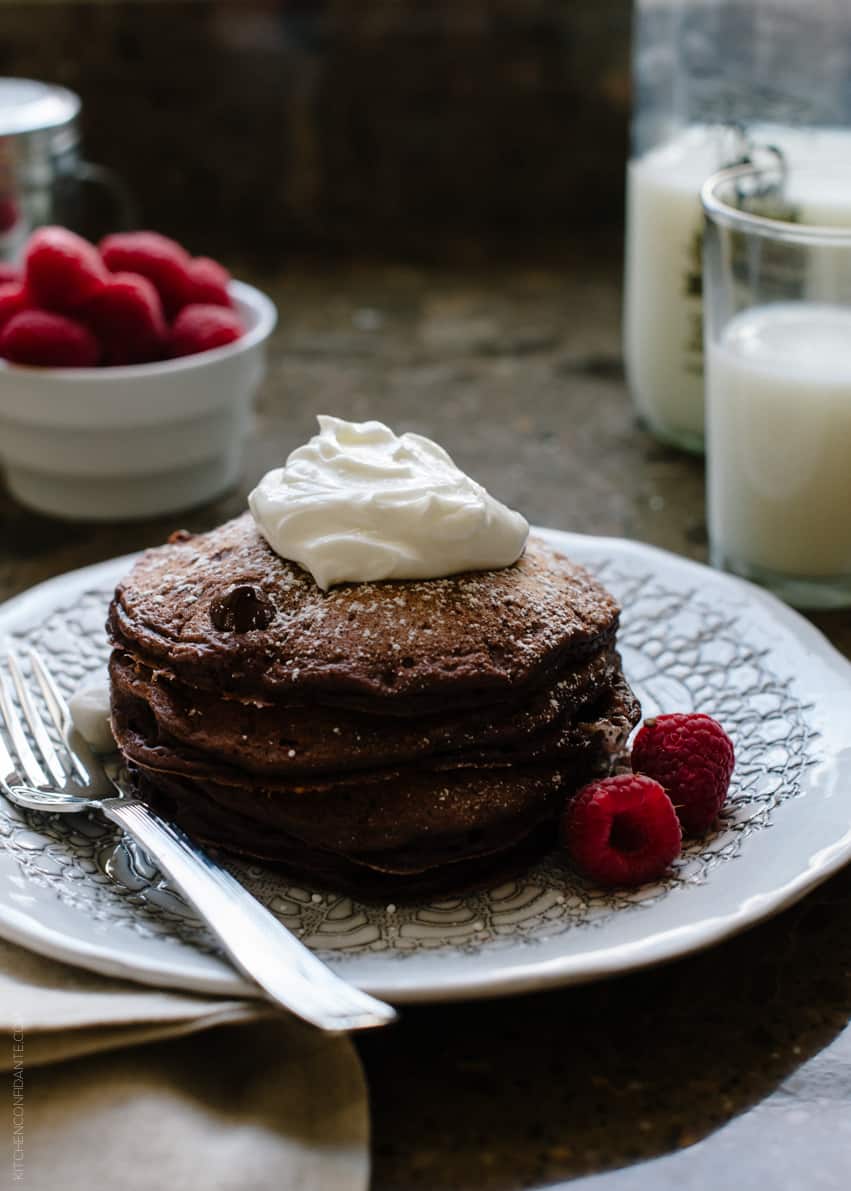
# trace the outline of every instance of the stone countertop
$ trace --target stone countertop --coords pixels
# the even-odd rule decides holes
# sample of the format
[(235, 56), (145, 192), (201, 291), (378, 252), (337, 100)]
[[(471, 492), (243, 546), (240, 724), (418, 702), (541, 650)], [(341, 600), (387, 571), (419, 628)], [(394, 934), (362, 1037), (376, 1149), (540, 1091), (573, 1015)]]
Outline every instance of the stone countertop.
[[(372, 1091), (374, 1191), (515, 1191), (590, 1176), (600, 1191), (715, 1187), (807, 1189), (845, 1188), (851, 1145), (851, 870), (846, 870), (783, 915), (711, 951), (611, 982), (517, 999), (405, 1011), (399, 1027), (358, 1040)], [(539, 524), (639, 539), (700, 560), (706, 559), (702, 462), (661, 447), (635, 427), (623, 380), (619, 339), (618, 267), (578, 261), (562, 272), (431, 273), (403, 268), (360, 268), (323, 274), (301, 269), (263, 285), (279, 303), (280, 319), (249, 450), (244, 490), (188, 515), (130, 526), (63, 525), (27, 514), (0, 492), (0, 599), (59, 572), (161, 541), (177, 525), (205, 529), (242, 509), (248, 485), (312, 432), (316, 412), (358, 419), (373, 417), (435, 437), (479, 480)], [(851, 614), (818, 616), (817, 624), (851, 656)]]

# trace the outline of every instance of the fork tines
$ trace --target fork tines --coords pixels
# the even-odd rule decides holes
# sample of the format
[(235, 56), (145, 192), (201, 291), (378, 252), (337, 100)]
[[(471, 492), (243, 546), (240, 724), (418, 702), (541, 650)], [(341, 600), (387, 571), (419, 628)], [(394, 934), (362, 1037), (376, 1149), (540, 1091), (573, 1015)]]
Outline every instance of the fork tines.
[[(63, 697), (42, 659), (32, 648), (28, 653), (30, 679), (28, 684), (17, 656), (11, 650), (0, 662), (0, 780), (7, 785), (21, 780), (38, 789), (54, 786), (64, 788), (75, 771), (85, 780), (87, 776), (85, 769), (67, 746), (66, 736), (70, 723), (70, 713)], [(61, 743), (57, 745), (51, 737), (49, 722), (53, 725)], [(47, 715), (39, 711), (37, 689)]]

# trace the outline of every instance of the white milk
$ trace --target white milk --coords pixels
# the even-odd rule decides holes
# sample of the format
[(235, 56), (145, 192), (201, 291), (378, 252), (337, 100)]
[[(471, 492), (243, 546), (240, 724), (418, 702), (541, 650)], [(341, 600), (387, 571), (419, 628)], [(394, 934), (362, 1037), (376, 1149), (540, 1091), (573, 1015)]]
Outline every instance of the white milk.
[(747, 310), (728, 323), (719, 343), (710, 346), (707, 363), (708, 517), (714, 554), (736, 569), (754, 566), (789, 576), (818, 578), (851, 574), (851, 307), (798, 303), (780, 303)]
[(701, 269), (702, 210), (699, 194), (703, 181), (721, 165), (719, 140), (712, 129), (692, 128), (672, 142), (630, 163), (628, 170), (624, 333), (627, 379), (639, 411), (653, 428), (699, 441), (703, 433), (703, 394)]
[[(699, 446), (704, 427), (701, 282), (702, 214), (699, 191), (706, 178), (736, 155), (728, 131), (719, 127), (693, 126), (628, 166), (625, 301), (625, 360), (629, 384), (639, 410), (651, 426), (686, 445)], [(851, 170), (851, 130), (797, 130), (765, 125), (749, 130), (754, 144), (779, 144), (792, 168), (806, 166), (836, 181), (820, 179), (816, 190), (808, 179), (793, 177), (786, 198), (798, 207), (801, 222), (851, 227), (851, 188), (841, 174)], [(812, 296), (845, 300), (846, 293), (832, 277), (847, 277), (844, 262), (835, 271), (828, 258), (823, 259), (824, 272), (813, 277)]]

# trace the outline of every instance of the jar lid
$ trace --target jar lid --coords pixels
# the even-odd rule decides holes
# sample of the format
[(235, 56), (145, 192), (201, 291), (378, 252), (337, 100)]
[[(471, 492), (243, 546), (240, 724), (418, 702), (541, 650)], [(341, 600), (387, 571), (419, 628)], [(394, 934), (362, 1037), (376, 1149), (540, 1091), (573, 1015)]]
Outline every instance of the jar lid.
[(0, 78), (0, 136), (25, 134), (64, 126), (75, 120), (82, 103), (76, 94), (62, 87), (33, 80), (18, 78)]

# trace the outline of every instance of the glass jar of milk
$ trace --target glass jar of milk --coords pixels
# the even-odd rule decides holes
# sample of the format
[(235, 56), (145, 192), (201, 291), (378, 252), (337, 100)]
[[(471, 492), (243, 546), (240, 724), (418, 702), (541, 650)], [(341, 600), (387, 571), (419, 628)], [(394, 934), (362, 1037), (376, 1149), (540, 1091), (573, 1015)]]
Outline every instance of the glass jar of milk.
[(784, 205), (784, 192), (808, 192), (822, 183), (827, 192), (851, 193), (851, 159), (823, 174), (818, 169), (741, 166), (720, 172), (704, 184), (702, 195), (707, 218), (705, 238), (705, 285), (707, 509), (712, 564), (761, 583), (795, 606), (826, 608), (851, 606), (851, 229), (766, 217)]
[[(624, 354), (628, 381), (640, 419), (661, 440), (698, 452), (704, 443), (704, 394), (702, 316), (702, 215), (699, 190), (707, 177), (722, 167), (759, 158), (768, 146), (780, 151), (791, 165), (806, 162), (816, 165), (851, 159), (851, 3), (845, 0), (636, 0), (633, 71), (634, 75), (633, 153), (628, 169), (624, 333)], [(815, 191), (798, 194), (798, 219), (851, 226), (851, 194), (830, 186), (825, 169)]]

